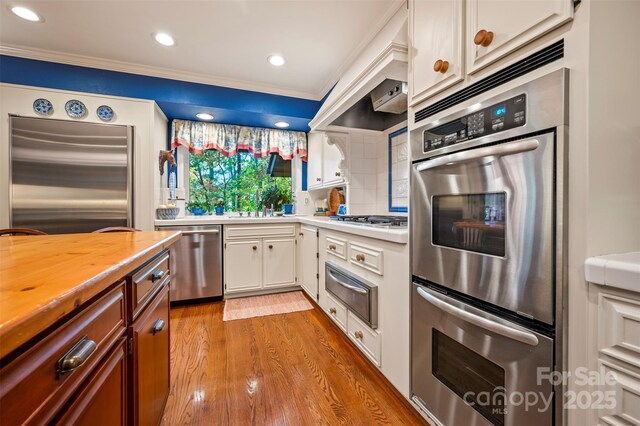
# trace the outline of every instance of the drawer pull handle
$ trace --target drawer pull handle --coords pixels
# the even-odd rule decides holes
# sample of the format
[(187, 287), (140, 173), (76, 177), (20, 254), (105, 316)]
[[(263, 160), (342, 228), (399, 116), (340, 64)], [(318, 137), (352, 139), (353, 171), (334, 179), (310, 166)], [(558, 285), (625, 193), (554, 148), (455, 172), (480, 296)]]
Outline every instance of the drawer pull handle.
[(273, 249), (273, 245), (269, 245), (268, 247), (269, 249)]
[(252, 246), (252, 248), (255, 252), (257, 250), (257, 246), (253, 245), (255, 246)]
[(364, 262), (365, 260), (365, 255), (361, 254), (357, 254), (356, 256), (356, 260), (360, 262)]
[(160, 270), (155, 272), (150, 276), (151, 281), (154, 283), (157, 281), (161, 280), (164, 276), (166, 271)]
[(361, 341), (363, 338), (363, 332), (358, 330), (354, 332), (354, 336), (356, 339), (360, 339)]
[(165, 321), (161, 319), (158, 319), (154, 324), (152, 330), (152, 334), (155, 335), (163, 330), (165, 326)]
[(329, 250), (331, 250), (335, 251), (337, 249), (336, 245), (332, 244), (329, 245)]
[(85, 363), (94, 352), (96, 350), (97, 346), (95, 342), (87, 338), (87, 336), (83, 336), (63, 357), (58, 360), (57, 365), (57, 379), (59, 379), (65, 374), (74, 371)]
[(434, 64), (433, 68), (435, 72), (441, 73), (443, 74), (447, 72), (449, 67), (449, 62), (445, 60), (438, 59)]
[(331, 307), (329, 310), (330, 313), (335, 315), (337, 312), (337, 311), (335, 307)]

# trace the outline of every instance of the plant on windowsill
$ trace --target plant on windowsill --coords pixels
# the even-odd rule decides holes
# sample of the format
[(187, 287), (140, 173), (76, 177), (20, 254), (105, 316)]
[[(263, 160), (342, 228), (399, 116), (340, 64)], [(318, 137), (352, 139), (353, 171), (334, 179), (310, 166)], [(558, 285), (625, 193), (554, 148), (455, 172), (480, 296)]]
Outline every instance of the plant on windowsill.
[(220, 198), (217, 198), (214, 204), (215, 211), (215, 215), (222, 216), (224, 213), (225, 206), (225, 202), (224, 199)]
[(291, 191), (283, 190), (282, 190), (280, 194), (280, 200), (282, 204), (284, 214), (293, 214), (293, 210), (292, 197)]
[(203, 215), (207, 213), (209, 209), (209, 205), (206, 201), (190, 200), (186, 205), (187, 209), (194, 215), (199, 215), (197, 216)]

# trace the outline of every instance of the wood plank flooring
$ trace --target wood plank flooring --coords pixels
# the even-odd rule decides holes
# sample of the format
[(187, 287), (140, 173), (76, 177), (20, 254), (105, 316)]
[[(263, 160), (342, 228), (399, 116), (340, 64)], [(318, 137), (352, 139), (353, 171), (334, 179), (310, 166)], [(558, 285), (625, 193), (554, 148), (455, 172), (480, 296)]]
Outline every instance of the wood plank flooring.
[(391, 387), (381, 375), (318, 308), (308, 311), (226, 322), (222, 322), (223, 302), (175, 308), (171, 310), (171, 388), (163, 418), (163, 425), (373, 425), (377, 424), (410, 425), (427, 424)]

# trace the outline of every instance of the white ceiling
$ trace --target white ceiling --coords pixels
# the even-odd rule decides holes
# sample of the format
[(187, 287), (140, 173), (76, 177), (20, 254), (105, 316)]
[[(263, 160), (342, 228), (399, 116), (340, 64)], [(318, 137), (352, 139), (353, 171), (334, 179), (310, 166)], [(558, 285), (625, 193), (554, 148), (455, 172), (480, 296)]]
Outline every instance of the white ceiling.
[[(206, 1), (148, 0), (111, 1), (69, 0), (14, 1), (0, 0), (0, 53), (45, 60), (158, 76), (312, 99), (321, 99), (338, 79), (340, 74), (405, 0), (210, 0)], [(15, 5), (27, 6), (42, 16), (45, 21), (41, 23), (28, 22), (14, 16), (9, 9)], [(154, 41), (151, 34), (160, 31), (170, 33), (176, 40), (176, 46), (164, 47)], [(286, 64), (278, 69), (270, 65), (266, 59), (271, 53), (285, 56)]]

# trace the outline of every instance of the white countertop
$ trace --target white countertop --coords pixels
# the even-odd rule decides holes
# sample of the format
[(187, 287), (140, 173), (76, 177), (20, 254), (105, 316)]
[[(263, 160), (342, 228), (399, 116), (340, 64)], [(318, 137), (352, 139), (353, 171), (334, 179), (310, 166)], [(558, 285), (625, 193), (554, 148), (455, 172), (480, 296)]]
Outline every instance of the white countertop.
[(155, 220), (155, 227), (176, 226), (211, 225), (219, 224), (224, 225), (253, 224), (290, 223), (302, 223), (327, 229), (331, 229), (336, 231), (349, 233), (396, 243), (405, 244), (408, 242), (408, 228), (399, 229), (352, 224), (331, 220), (327, 217), (309, 216), (302, 216), (262, 217), (259, 218), (251, 217), (225, 216), (206, 215), (202, 216), (188, 216), (171, 220)]
[(613, 254), (588, 258), (585, 262), (585, 276), (587, 281), (592, 283), (640, 292), (640, 252), (629, 252), (631, 253)]

